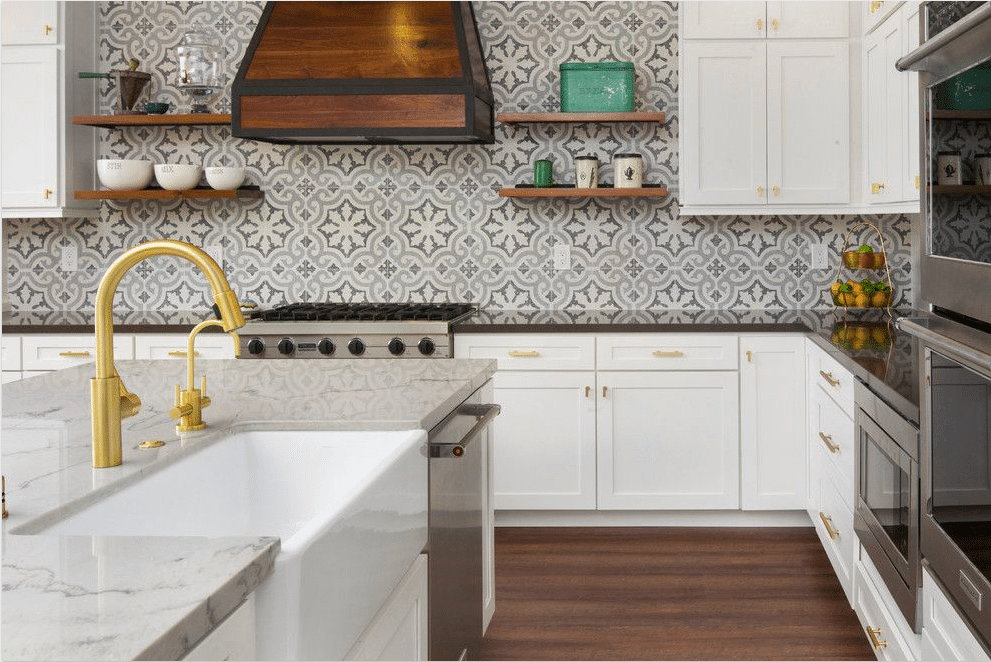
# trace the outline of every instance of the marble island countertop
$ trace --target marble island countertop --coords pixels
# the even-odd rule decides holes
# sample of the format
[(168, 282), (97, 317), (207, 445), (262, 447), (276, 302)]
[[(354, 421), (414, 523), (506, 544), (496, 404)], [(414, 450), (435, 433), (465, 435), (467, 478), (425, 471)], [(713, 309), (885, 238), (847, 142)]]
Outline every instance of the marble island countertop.
[[(17, 534), (18, 527), (42, 518), (53, 520), (81, 508), (182, 456), (184, 452), (236, 430), (271, 429), (348, 430), (430, 429), (494, 373), (495, 362), (457, 360), (439, 361), (345, 360), (334, 362), (206, 360), (196, 362), (197, 374), (206, 374), (212, 405), (203, 411), (207, 429), (177, 436), (169, 415), (176, 383), (185, 385), (184, 361), (121, 361), (116, 364), (125, 384), (142, 398), (141, 413), (122, 422), (123, 465), (108, 469), (91, 469), (89, 382), (94, 367), (89, 364), (3, 385), (3, 472), (7, 479), (8, 519), (3, 520), (3, 563), (2, 658), (9, 659), (173, 659), (183, 656), (270, 574), (279, 548), (279, 538), (195, 538), (59, 537)], [(137, 445), (152, 438), (167, 442), (158, 449), (142, 450)]]

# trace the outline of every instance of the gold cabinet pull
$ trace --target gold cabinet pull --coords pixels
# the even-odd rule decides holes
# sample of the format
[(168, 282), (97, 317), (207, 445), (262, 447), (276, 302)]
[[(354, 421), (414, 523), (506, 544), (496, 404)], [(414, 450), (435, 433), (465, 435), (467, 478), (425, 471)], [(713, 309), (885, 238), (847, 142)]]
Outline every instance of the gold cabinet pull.
[(820, 438), (827, 447), (831, 453), (836, 453), (841, 447), (837, 444), (832, 444), (832, 436), (826, 434), (820, 431), (818, 434)]
[(591, 397), (592, 387), (590, 386), (586, 386), (585, 389), (585, 395), (586, 399)]
[(770, 23), (771, 28), (775, 31), (779, 30), (780, 24), (778, 20), (779, 19), (773, 18)]
[(920, 176), (916, 175), (914, 178), (914, 185), (916, 190), (920, 190)]
[(881, 628), (876, 628), (868, 626), (866, 630), (872, 645), (877, 650), (884, 648), (887, 646), (886, 640), (880, 640)]
[(508, 353), (509, 356), (515, 358), (534, 358), (540, 356), (540, 352), (535, 350), (525, 351), (513, 350)]
[[(169, 356), (179, 357), (183, 357), (183, 358), (188, 356), (187, 351), (183, 350), (176, 350), (168, 352)], [(200, 352), (193, 350), (193, 356), (196, 357), (200, 356)]]
[(758, 185), (756, 190), (758, 197), (764, 197), (764, 190), (763, 186)]
[(836, 539), (840, 534), (840, 532), (832, 526), (832, 522), (831, 518), (824, 513), (820, 511), (819, 515), (826, 529), (827, 533), (832, 540)]
[(83, 351), (79, 352), (73, 351), (65, 351), (59, 353), (59, 356), (66, 357), (88, 357), (92, 354), (88, 351)]
[(656, 358), (676, 358), (683, 357), (684, 353), (680, 350), (664, 351), (662, 350), (652, 351), (652, 356)]
[(834, 378), (832, 373), (828, 373), (824, 371), (820, 370), (819, 373), (828, 384), (833, 387), (838, 387), (840, 384), (840, 380)]
[(763, 31), (764, 27), (764, 23), (763, 19), (759, 18), (757, 19), (756, 20), (756, 28), (758, 32), (759, 32)]
[(878, 194), (885, 189), (885, 183), (872, 183), (871, 190), (872, 194)]
[(602, 397), (605, 398), (607, 397), (607, 386), (603, 386), (602, 389)]
[(43, 29), (44, 31), (44, 35), (47, 36), (52, 32), (52, 28), (51, 26), (46, 24)]
[(775, 197), (780, 197), (780, 189), (777, 185), (773, 185), (775, 186), (772, 186), (772, 192)]
[(871, 14), (873, 14), (880, 10), (881, 6), (884, 4), (883, 0), (875, 0), (870, 3), (869, 10)]
[(748, 350), (746, 352), (746, 359), (748, 363), (752, 362), (752, 351)]
[(46, 188), (43, 191), (43, 199), (47, 200), (50, 199), (50, 198), (53, 193), (54, 192), (50, 189)]
[(245, 309), (253, 309), (257, 308), (257, 304), (253, 303), (242, 303), (244, 302), (240, 303), (240, 308)]

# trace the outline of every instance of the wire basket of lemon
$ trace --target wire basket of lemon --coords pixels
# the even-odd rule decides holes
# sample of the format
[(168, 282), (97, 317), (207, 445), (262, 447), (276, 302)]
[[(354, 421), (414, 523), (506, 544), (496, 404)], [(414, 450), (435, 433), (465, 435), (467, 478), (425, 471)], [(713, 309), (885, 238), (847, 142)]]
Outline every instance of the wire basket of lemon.
[[(894, 299), (894, 292), (882, 234), (877, 226), (868, 222), (861, 222), (851, 228), (845, 237), (842, 258), (838, 267), (835, 280), (830, 287), (830, 295), (835, 306), (846, 308), (890, 308)], [(881, 252), (877, 252), (868, 243), (864, 243), (854, 250), (848, 250), (853, 233), (862, 228), (869, 228), (876, 233)], [(873, 281), (867, 277), (860, 280), (850, 279), (844, 282), (839, 275), (845, 265), (850, 270), (857, 269), (885, 270), (884, 278)]]

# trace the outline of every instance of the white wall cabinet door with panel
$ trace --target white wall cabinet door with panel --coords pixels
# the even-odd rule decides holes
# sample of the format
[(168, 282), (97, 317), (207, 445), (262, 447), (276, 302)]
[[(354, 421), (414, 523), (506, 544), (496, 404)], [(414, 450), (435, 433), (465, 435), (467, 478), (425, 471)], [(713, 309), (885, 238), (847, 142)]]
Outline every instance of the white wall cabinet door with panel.
[(2, 217), (65, 217), (94, 216), (98, 214), (98, 201), (79, 201), (74, 198), (74, 189), (93, 189), (95, 184), (96, 134), (91, 128), (72, 125), (72, 114), (94, 114), (98, 85), (97, 81), (74, 78), (77, 71), (95, 71), (97, 38), (96, 5), (90, 2), (11, 2), (3, 2), (1, 72), (3, 84), (0, 94), (3, 150), (0, 154)]
[(738, 380), (736, 371), (636, 372), (600, 371), (597, 376), (600, 393), (598, 416), (598, 509), (603, 510), (672, 509), (739, 509), (739, 423)]
[(744, 336), (740, 338), (741, 361), (740, 373), (741, 506), (745, 510), (801, 510), (805, 508), (807, 487), (806, 462), (805, 341), (803, 336), (776, 336)]
[(849, 7), (846, 2), (828, 1), (806, 1), (801, 2), (787, 1), (767, 2), (767, 21), (768, 25), (767, 36), (772, 39), (793, 39), (797, 38), (814, 39), (847, 38), (850, 34), (849, 15)]
[(706, 1), (682, 3), (683, 16), (682, 37), (689, 39), (837, 38), (846, 38), (849, 34), (849, 17), (847, 3), (824, 1), (782, 2), (743, 2)]

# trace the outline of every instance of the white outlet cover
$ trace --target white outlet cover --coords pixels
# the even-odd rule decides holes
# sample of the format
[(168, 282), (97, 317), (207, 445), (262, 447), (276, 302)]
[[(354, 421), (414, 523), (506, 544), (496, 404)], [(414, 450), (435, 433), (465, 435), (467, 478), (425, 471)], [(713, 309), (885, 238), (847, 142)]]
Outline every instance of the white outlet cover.
[(554, 268), (557, 270), (566, 270), (571, 268), (571, 254), (570, 245), (566, 244), (558, 244), (554, 246), (553, 253)]
[(61, 247), (60, 268), (63, 272), (74, 272), (78, 270), (78, 252), (76, 247), (71, 245)]
[(828, 255), (828, 246), (824, 243), (813, 243), (811, 246), (811, 268), (816, 269), (825, 269), (829, 268)]

